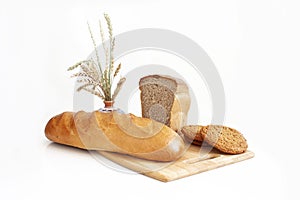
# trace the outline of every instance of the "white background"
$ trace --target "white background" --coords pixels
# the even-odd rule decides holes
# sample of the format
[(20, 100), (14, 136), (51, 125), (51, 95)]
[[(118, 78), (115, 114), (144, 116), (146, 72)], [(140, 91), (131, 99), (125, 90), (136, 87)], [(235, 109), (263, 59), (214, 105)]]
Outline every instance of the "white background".
[[(104, 199), (108, 198), (153, 199), (161, 198), (180, 199), (299, 199), (298, 189), (299, 185), (298, 143), (299, 137), (299, 76), (300, 14), (297, 0), (263, 0), (241, 1), (235, 0), (189, 1), (162, 1), (154, 0), (102, 1), (98, 0), (36, 1), (32, 0), (22, 1), (0, 1), (0, 59), (1, 70), (0, 85), (1, 89), (0, 192), (0, 199)], [(44, 137), (44, 128), (49, 118), (66, 110), (72, 110), (74, 81), (69, 78), (66, 68), (78, 61), (86, 58), (93, 49), (87, 30), (86, 21), (96, 24), (104, 11), (110, 14), (116, 34), (134, 29), (151, 27), (169, 29), (184, 34), (202, 46), (215, 63), (223, 81), (226, 97), (226, 125), (236, 128), (244, 134), (248, 141), (250, 149), (256, 153), (256, 157), (250, 160), (165, 184), (140, 175), (130, 175), (114, 171), (99, 164), (87, 152), (52, 144)]]

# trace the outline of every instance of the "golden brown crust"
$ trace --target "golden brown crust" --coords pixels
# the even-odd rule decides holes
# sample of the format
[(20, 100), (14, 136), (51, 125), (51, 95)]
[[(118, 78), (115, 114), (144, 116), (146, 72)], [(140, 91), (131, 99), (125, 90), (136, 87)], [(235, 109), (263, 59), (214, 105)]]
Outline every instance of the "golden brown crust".
[[(131, 114), (130, 118), (134, 124), (133, 126), (137, 126), (141, 127), (141, 129), (145, 128), (152, 123), (158, 124), (159, 128), (157, 130), (153, 135), (149, 136), (145, 136), (144, 134), (140, 134), (140, 136), (137, 136), (137, 133), (132, 134), (127, 128), (128, 126), (124, 128), (120, 132), (120, 127), (114, 118), (112, 118), (107, 127), (108, 127), (104, 133), (111, 142), (115, 145), (127, 152), (134, 153), (148, 153), (153, 151), (153, 149), (159, 149), (167, 145), (170, 140), (174, 137), (174, 135), (167, 126), (163, 126), (153, 121), (149, 119), (138, 118)], [(98, 120), (101, 115), (98, 111), (97, 116)], [(118, 133), (118, 137), (116, 137), (115, 133)], [(141, 132), (140, 130), (136, 130), (137, 132)], [(124, 116), (121, 117), (124, 119)]]
[(74, 123), (73, 114), (72, 112), (65, 112), (61, 114), (54, 117), (50, 119), (45, 128), (45, 136), (50, 140), (54, 142), (60, 143), (72, 146), (79, 148), (85, 149), (85, 147), (78, 136), (77, 130)]
[(89, 150), (103, 150), (127, 154), (146, 159), (161, 161), (171, 161), (180, 157), (184, 149), (184, 143), (178, 134), (168, 127), (153, 120), (138, 117), (131, 115), (119, 114), (115, 112), (111, 113), (106, 113), (96, 112), (88, 113), (81, 111), (76, 113), (66, 112), (51, 118), (45, 128), (46, 137), (50, 140), (59, 143)]
[(246, 139), (243, 136), (240, 132), (232, 128), (224, 126), (218, 125), (209, 125), (204, 127), (203, 127), (200, 132), (202, 138), (204, 138), (204, 141), (208, 143), (216, 148), (221, 151), (225, 153), (233, 154), (237, 154), (242, 153), (246, 151), (248, 147)]

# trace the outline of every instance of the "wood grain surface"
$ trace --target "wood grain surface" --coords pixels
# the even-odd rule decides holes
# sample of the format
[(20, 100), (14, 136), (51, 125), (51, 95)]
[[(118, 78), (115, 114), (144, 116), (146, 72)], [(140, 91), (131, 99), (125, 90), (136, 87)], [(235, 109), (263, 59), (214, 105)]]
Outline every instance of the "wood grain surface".
[(174, 162), (158, 162), (141, 159), (126, 155), (115, 153), (108, 152), (98, 151), (98, 153), (112, 161), (122, 166), (144, 175), (164, 182), (168, 182), (189, 176), (235, 163), (252, 158), (254, 157), (254, 153), (250, 151), (246, 151), (245, 153), (233, 155), (227, 154), (222, 153), (215, 149), (211, 149), (211, 147), (204, 147), (200, 148), (199, 146), (191, 145), (186, 149), (184, 154), (181, 158)]

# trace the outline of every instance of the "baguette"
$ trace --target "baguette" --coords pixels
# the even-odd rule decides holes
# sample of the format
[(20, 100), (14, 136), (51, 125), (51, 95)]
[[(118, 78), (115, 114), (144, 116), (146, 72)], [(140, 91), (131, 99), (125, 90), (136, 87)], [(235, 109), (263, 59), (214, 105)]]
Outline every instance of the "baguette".
[(45, 128), (45, 134), (48, 139), (54, 142), (79, 148), (89, 150), (98, 150), (114, 152), (125, 154), (145, 159), (159, 161), (172, 161), (178, 159), (182, 154), (184, 150), (184, 142), (178, 134), (168, 127), (160, 123), (150, 119), (137, 117), (132, 114), (121, 114), (117, 112), (104, 113), (96, 111), (90, 113), (82, 111), (76, 113), (70, 112), (65, 112), (50, 119)]

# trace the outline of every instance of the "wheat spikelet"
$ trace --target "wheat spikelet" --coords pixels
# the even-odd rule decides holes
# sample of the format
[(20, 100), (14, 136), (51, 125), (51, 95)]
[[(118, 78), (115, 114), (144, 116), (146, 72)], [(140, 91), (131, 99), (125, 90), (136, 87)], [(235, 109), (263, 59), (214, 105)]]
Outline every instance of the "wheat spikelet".
[(89, 62), (91, 63), (88, 63), (87, 70), (88, 68), (88, 74), (97, 82), (99, 82), (99, 77), (100, 79), (98, 71), (95, 66), (93, 62)]
[(82, 79), (78, 79), (77, 82), (80, 83), (88, 83), (92, 85), (101, 87), (98, 82), (96, 82), (93, 80), (89, 78), (84, 78)]
[(121, 63), (120, 63), (115, 71), (114, 76), (115, 78), (119, 72), (121, 68)]
[(103, 73), (104, 76), (103, 78), (107, 83), (109, 79), (108, 76), (108, 72), (109, 70), (107, 66), (105, 70), (104, 71), (104, 75)]
[(105, 38), (102, 26), (100, 19), (99, 21), (100, 33), (102, 42), (102, 46), (105, 53), (106, 63), (106, 67), (108, 64), (109, 58), (109, 54), (108, 49), (105, 45)]
[(78, 83), (87, 83), (91, 80), (89, 79), (80, 79), (76, 80)]
[(113, 54), (114, 44), (113, 31), (111, 22), (110, 17), (106, 14), (104, 14), (104, 15), (107, 25), (109, 33), (110, 46), (109, 57), (110, 57), (109, 62), (110, 60), (109, 65), (110, 68), (109, 73), (109, 78), (113, 69), (113, 62), (114, 58)]
[(69, 71), (73, 70), (78, 67), (87, 62), (86, 60), (82, 61), (81, 61), (72, 66), (67, 69), (67, 71)]
[(88, 88), (83, 88), (83, 90), (84, 90), (91, 93), (92, 94), (97, 96), (104, 100), (105, 100), (104, 96), (99, 92)]
[(80, 76), (89, 77), (95, 79), (96, 82), (99, 78), (98, 72), (94, 66), (94, 65), (91, 61), (91, 60), (87, 61), (86, 61), (78, 63), (75, 65), (73, 65), (77, 67), (72, 67), (68, 69), (70, 70), (75, 69), (75, 68), (80, 66), (80, 68), (81, 68), (83, 72), (77, 73), (72, 75), (72, 77), (76, 77)]
[(106, 98), (109, 98), (107, 97), (109, 94), (108, 90), (110, 90), (109, 78), (108, 80), (107, 76), (108, 72), (107, 73), (107, 68), (106, 68), (103, 73), (101, 80), (102, 80), (101, 85), (102, 83), (101, 88)]
[(99, 71), (99, 68), (95, 66), (97, 66), (97, 64), (96, 63), (92, 58), (89, 63), (89, 67), (94, 74), (95, 72), (95, 77), (98, 82), (101, 78), (100, 79), (101, 75)]
[(115, 47), (115, 38), (113, 38), (110, 45), (110, 67), (112, 72), (114, 68), (114, 56), (113, 52)]
[(115, 38), (113, 38), (110, 44), (110, 65), (111, 73), (114, 69), (114, 54), (113, 54), (115, 43)]
[(95, 40), (92, 33), (91, 28), (89, 24), (90, 23), (86, 23), (88, 24), (88, 28), (90, 33), (90, 36), (92, 40), (94, 48), (96, 55), (97, 63), (100, 70), (101, 75), (102, 73), (102, 69), (99, 56), (98, 53), (99, 55), (97, 48)]
[(111, 21), (109, 16), (107, 15), (109, 14), (104, 14), (104, 15), (107, 25), (108, 28), (110, 41), (112, 41), (113, 35), (113, 31)]
[(81, 72), (80, 72), (73, 74), (71, 77), (71, 78), (76, 77), (89, 77), (89, 75), (85, 73)]
[(117, 84), (117, 86), (112, 96), (112, 97), (113, 102), (120, 91), (123, 85), (126, 80), (126, 78), (124, 77), (122, 78), (121, 78)]
[(91, 71), (90, 70), (87, 66), (83, 65), (80, 66), (83, 72), (87, 74), (90, 74)]
[(112, 51), (114, 51), (115, 45), (115, 37), (112, 38), (111, 47)]
[(85, 83), (87, 84), (84, 84), (77, 88), (77, 92), (78, 92), (87, 87), (88, 86), (94, 85), (90, 83)]

